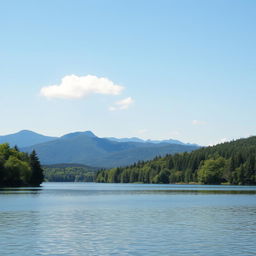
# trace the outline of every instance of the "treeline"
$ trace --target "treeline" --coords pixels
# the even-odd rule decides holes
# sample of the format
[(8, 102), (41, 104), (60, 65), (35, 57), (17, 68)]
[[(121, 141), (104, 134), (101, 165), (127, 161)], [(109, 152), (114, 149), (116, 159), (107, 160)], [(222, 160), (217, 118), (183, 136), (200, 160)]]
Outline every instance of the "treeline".
[(214, 184), (219, 184), (223, 183), (239, 185), (249, 185), (256, 184), (256, 136), (245, 139), (242, 139), (213, 146), (202, 148), (189, 153), (183, 153), (172, 155), (168, 155), (164, 157), (157, 157), (153, 160), (144, 162), (139, 162), (127, 167), (120, 167), (107, 170), (102, 170), (97, 173), (96, 182), (123, 183), (132, 183), (136, 182), (147, 183), (191, 183)]
[(35, 150), (30, 154), (22, 152), (21, 153), (17, 147), (12, 148), (7, 144), (0, 144), (0, 187), (26, 186), (38, 186), (44, 181), (43, 171), (41, 167), (40, 162), (37, 156)]
[(52, 182), (94, 182), (95, 180), (96, 173), (94, 169), (93, 168), (85, 167), (79, 167), (73, 166), (75, 167), (43, 167), (45, 179), (45, 181)]

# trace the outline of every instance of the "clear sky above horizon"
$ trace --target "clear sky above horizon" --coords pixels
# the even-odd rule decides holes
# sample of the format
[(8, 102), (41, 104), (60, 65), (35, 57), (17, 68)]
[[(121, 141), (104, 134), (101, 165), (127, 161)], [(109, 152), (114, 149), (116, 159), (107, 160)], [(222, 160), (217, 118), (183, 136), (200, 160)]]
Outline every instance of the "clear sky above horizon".
[(67, 0), (21, 1), (20, 0), (1, 1), (0, 16), (1, 39), (0, 44), (0, 112), (1, 118), (0, 135), (16, 132), (23, 129), (27, 129), (47, 135), (58, 136), (69, 132), (91, 130), (99, 137), (139, 137), (149, 139), (177, 139), (187, 142), (207, 145), (256, 134), (256, 15), (256, 1), (250, 0), (169, 0), (165, 1), (131, 0), (127, 1), (113, 0)]

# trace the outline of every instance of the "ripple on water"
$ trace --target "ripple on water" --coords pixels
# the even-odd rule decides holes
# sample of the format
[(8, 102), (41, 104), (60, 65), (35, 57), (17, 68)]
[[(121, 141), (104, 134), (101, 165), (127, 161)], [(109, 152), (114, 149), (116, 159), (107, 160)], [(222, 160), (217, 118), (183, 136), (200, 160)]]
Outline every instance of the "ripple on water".
[[(111, 193), (105, 193), (107, 185), (103, 185), (104, 190), (94, 189), (87, 190), (79, 184), (76, 188), (74, 183), (71, 189), (65, 189), (66, 183), (57, 189), (45, 188), (35, 194), (26, 193), (20, 194), (0, 195), (0, 255), (26, 256), (37, 255), (66, 255), (70, 256), (85, 255), (163, 255), (195, 255), (199, 256), (232, 255), (238, 256), (255, 255), (256, 248), (255, 244), (256, 228), (256, 194), (231, 194), (171, 193), (159, 192), (159, 185), (155, 194), (152, 187), (148, 193), (143, 185), (133, 186), (133, 191), (125, 189)], [(107, 190), (112, 191), (113, 187)], [(115, 188), (120, 189), (120, 185)]]

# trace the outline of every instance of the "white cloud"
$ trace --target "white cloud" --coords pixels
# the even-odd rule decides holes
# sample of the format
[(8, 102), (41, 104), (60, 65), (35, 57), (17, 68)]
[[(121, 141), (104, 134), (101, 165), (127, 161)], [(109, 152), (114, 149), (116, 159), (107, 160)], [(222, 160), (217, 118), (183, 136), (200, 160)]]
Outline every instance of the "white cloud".
[(116, 103), (117, 107), (118, 105), (120, 109), (127, 109), (134, 101), (131, 97), (127, 97), (129, 98), (126, 98), (117, 102)]
[(197, 120), (193, 120), (192, 123), (194, 125), (203, 125), (207, 123), (204, 121)]
[(134, 101), (131, 97), (127, 97), (129, 98), (126, 98), (122, 100), (118, 101), (114, 104), (116, 106), (113, 106), (109, 107), (110, 112), (111, 111), (122, 110), (128, 109), (130, 106)]
[(122, 86), (115, 84), (107, 78), (94, 76), (93, 75), (79, 76), (73, 75), (69, 75), (62, 78), (60, 85), (52, 85), (41, 88), (40, 94), (48, 98), (74, 99), (77, 99), (85, 97), (91, 94), (100, 94), (117, 95), (121, 93), (124, 88)]

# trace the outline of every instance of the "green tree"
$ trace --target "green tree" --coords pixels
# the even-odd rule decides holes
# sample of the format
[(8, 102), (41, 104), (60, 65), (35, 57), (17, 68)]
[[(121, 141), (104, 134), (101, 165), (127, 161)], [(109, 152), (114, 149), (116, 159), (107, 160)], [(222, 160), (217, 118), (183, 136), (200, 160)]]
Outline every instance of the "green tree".
[(31, 170), (29, 164), (26, 162), (20, 160), (16, 157), (11, 155), (5, 163), (4, 166), (5, 170), (5, 174), (4, 183), (11, 186), (21, 185), (25, 185), (29, 184), (31, 174)]
[(204, 184), (219, 184), (224, 181), (223, 178), (224, 168), (225, 170), (226, 164), (227, 164), (225, 159), (222, 157), (218, 157), (217, 159), (213, 159), (205, 160), (202, 165), (198, 171), (198, 181)]
[(102, 182), (133, 182), (156, 183), (161, 183), (164, 179), (164, 175), (162, 178), (163, 170), (167, 169), (170, 173), (169, 178), (169, 183), (186, 182), (201, 182), (207, 184), (218, 184), (222, 182), (227, 182), (231, 184), (256, 184), (256, 136), (245, 139), (241, 139), (213, 146), (201, 148), (190, 153), (183, 153), (172, 155), (168, 155), (165, 157), (157, 157), (149, 161), (139, 162), (127, 167), (121, 167), (118, 172), (111, 169), (98, 172), (96, 180)]
[(30, 184), (34, 186), (38, 186), (42, 183), (44, 179), (43, 170), (41, 167), (41, 165), (36, 153), (35, 150), (33, 150), (29, 157), (30, 159), (30, 164), (32, 172), (31, 175)]

